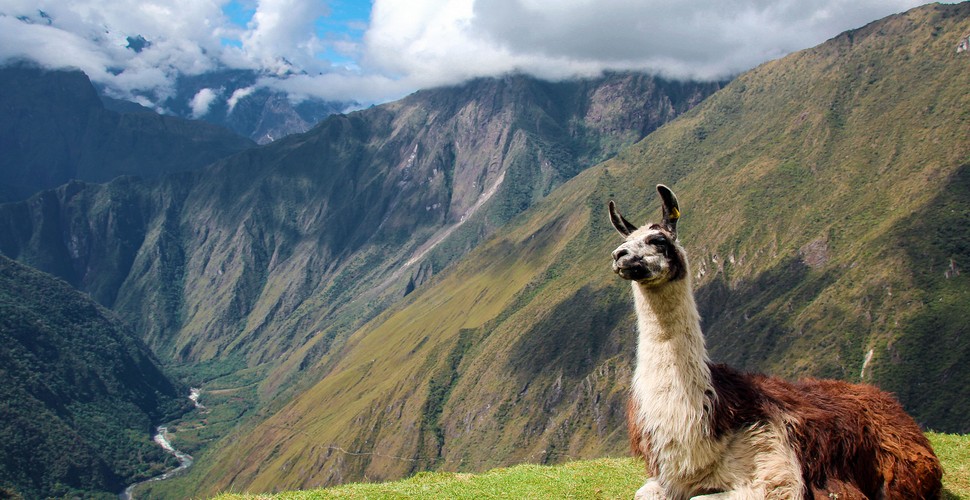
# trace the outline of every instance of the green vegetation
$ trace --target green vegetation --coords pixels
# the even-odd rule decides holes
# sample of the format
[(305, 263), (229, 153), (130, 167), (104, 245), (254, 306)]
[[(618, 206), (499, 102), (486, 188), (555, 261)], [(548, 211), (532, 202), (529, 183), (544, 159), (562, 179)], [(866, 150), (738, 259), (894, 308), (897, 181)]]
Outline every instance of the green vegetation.
[(441, 450), (445, 443), (444, 430), (441, 425), (440, 419), (445, 405), (459, 376), (458, 369), (464, 355), (469, 349), (475, 329), (463, 329), (459, 333), (455, 346), (451, 350), (445, 360), (444, 366), (437, 369), (428, 383), (428, 395), (422, 412), (423, 416), (420, 429), (422, 438), (427, 434), (433, 439), (430, 451), (422, 453), (421, 457), (427, 463), (421, 464), (422, 460), (418, 461), (417, 470), (428, 470), (433, 469), (441, 454)]
[(930, 433), (928, 435), (936, 453), (944, 467), (944, 476), (943, 480), (946, 497), (953, 498), (970, 499), (970, 438), (966, 435), (961, 435)]
[(191, 381), (193, 387), (205, 387), (199, 399), (204, 408), (194, 410), (166, 423), (168, 428), (170, 441), (176, 449), (192, 455), (195, 460), (194, 465), (184, 474), (189, 480), (150, 482), (138, 486), (133, 493), (136, 498), (186, 498), (192, 496), (185, 484), (206, 475), (214, 451), (211, 446), (246, 422), (259, 405), (258, 383), (265, 375), (265, 369), (239, 369), (235, 362), (229, 361), (224, 363), (216, 362), (204, 363), (197, 367), (184, 366), (173, 368), (173, 372)]
[(644, 480), (643, 465), (631, 459), (607, 459), (573, 462), (554, 467), (529, 464), (493, 470), (480, 474), (440, 472), (421, 472), (410, 478), (396, 482), (351, 484), (327, 489), (287, 492), (274, 495), (252, 495), (226, 494), (218, 496), (217, 500), (230, 500), (362, 498), (423, 498), (431, 499), (512, 498), (551, 498), (600, 499), (630, 498)]
[(185, 411), (183, 388), (170, 380), (150, 353), (112, 314), (61, 281), (0, 256), (0, 381), (0, 486), (28, 498), (76, 495), (114, 497), (128, 484), (159, 474), (177, 463), (151, 441), (154, 423), (172, 418)]
[[(323, 489), (286, 492), (271, 495), (221, 494), (215, 500), (303, 500), (336, 498), (387, 499), (416, 498), (427, 499), (518, 498), (540, 499), (544, 498), (597, 499), (630, 498), (645, 479), (643, 463), (634, 459), (622, 458), (604, 458), (593, 460), (568, 462), (558, 466), (545, 466), (529, 464), (491, 470), (480, 474), (445, 472), (422, 472), (403, 480), (385, 483), (358, 483)], [(970, 499), (970, 437), (930, 433), (929, 436), (938, 455), (944, 464), (944, 499)]]

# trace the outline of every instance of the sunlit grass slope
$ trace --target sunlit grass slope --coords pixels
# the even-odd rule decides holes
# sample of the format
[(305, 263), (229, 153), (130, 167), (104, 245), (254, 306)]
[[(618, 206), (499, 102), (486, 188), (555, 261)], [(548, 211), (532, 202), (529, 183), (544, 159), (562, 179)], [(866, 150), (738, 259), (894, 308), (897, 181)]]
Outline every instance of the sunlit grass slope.
[(256, 499), (393, 498), (466, 499), (477, 498), (498, 498), (537, 499), (544, 498), (605, 499), (630, 497), (643, 481), (643, 464), (627, 458), (608, 458), (595, 460), (572, 462), (558, 466), (544, 466), (528, 464), (496, 469), (479, 474), (436, 472), (422, 472), (404, 480), (385, 483), (357, 483), (326, 489), (286, 492), (275, 495), (241, 495), (227, 494), (219, 496), (218, 500)]
[(950, 498), (957, 498), (970, 499), (970, 436), (966, 435), (943, 434), (937, 433), (927, 433), (936, 453), (943, 463), (944, 469), (944, 483), (945, 493), (949, 494)]
[[(404, 315), (398, 310), (387, 313), (350, 338), (341, 358), (328, 377), (260, 426), (269, 431), (253, 438), (258, 441), (235, 441), (224, 456), (235, 463), (233, 449), (245, 450), (247, 474), (259, 474), (263, 469), (276, 471), (252, 486), (259, 490), (272, 489), (277, 479), (289, 484), (305, 481), (307, 468), (288, 466), (318, 456), (312, 481), (323, 483), (356, 477), (396, 477), (435, 466), (439, 454), (440, 410), (432, 408), (443, 403), (455, 364), (461, 357), (455, 349), (470, 348), (468, 336), (508, 306), (517, 292), (546, 267), (569, 226), (584, 223), (566, 219), (549, 228), (544, 238), (533, 238), (531, 232), (513, 233), (512, 238), (487, 245), (476, 261), (465, 266), (466, 270), (450, 274), (441, 284), (451, 291), (445, 295), (416, 293)], [(315, 477), (330, 459), (342, 464), (325, 477)], [(398, 454), (398, 450), (424, 450), (420, 456)], [(356, 454), (357, 449), (384, 449), (383, 453)], [(230, 475), (218, 481), (224, 487), (232, 487)], [(287, 442), (285, 449), (272, 445), (281, 438)], [(440, 384), (439, 395), (429, 388)], [(305, 419), (312, 413), (322, 418)], [(413, 319), (416, 310), (422, 320)], [(323, 399), (325, 407), (316, 406)]]
[[(630, 498), (645, 478), (642, 462), (626, 458), (606, 458), (593, 460), (571, 462), (558, 466), (544, 466), (528, 464), (496, 469), (480, 474), (423, 472), (404, 480), (384, 483), (357, 483), (325, 489), (286, 492), (274, 495), (250, 495), (228, 494), (220, 495), (217, 500), (283, 500), (345, 498), (368, 498), (373, 499), (398, 498), (447, 499), (498, 498), (601, 499)], [(970, 499), (970, 437), (964, 436), (930, 433), (930, 438), (945, 467), (946, 473), (944, 480), (946, 499)]]

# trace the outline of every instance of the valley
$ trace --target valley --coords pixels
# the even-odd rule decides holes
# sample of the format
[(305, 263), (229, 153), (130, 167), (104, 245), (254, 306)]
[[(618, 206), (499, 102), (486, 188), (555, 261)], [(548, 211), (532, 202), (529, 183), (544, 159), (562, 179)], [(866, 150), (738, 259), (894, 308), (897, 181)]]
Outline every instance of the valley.
[(166, 421), (185, 413), (190, 405), (176, 396), (183, 390), (144, 345), (114, 315), (62, 281), (0, 255), (0, 369), (4, 382), (0, 391), (2, 422), (0, 438), (0, 492), (12, 487), (21, 495), (32, 498), (61, 495), (115, 496), (128, 483), (154, 476), (173, 465), (174, 461), (153, 443), (149, 432), (154, 422)]
[[(107, 466), (103, 478), (64, 487), (64, 479), (34, 480), (27, 492), (112, 491), (178, 465), (150, 444), (152, 428), (164, 426), (172, 446), (195, 459), (193, 465), (171, 479), (138, 483), (135, 498), (211, 497), (223, 492), (271, 493), (443, 473), (467, 474), (526, 463), (550, 465), (626, 455), (625, 404), (635, 349), (635, 321), (627, 285), (610, 272), (609, 256), (617, 241), (605, 208), (614, 199), (635, 223), (656, 218), (655, 184), (673, 186), (682, 203), (681, 235), (689, 254), (708, 347), (714, 361), (791, 378), (824, 377), (871, 383), (894, 393), (930, 436), (970, 432), (968, 310), (970, 253), (970, 56), (956, 48), (970, 28), (970, 3), (927, 5), (874, 22), (720, 82), (675, 81), (629, 70), (554, 82), (516, 73), (419, 91), (399, 100), (325, 118), (311, 129), (263, 145), (179, 121), (170, 144), (186, 144), (203, 129), (222, 149), (198, 145), (214, 156), (201, 165), (136, 177), (97, 159), (88, 180), (60, 180), (35, 191), (8, 180), (0, 188), (19, 193), (0, 205), (0, 265), (12, 283), (39, 282), (64, 294), (16, 317), (24, 339), (46, 322), (40, 309), (65, 310), (63, 325), (92, 314), (137, 357), (141, 371), (161, 380), (134, 404), (140, 413), (121, 431), (142, 462)], [(84, 357), (56, 380), (59, 394), (120, 387), (110, 376), (81, 376), (92, 361)], [(23, 368), (24, 390), (43, 395), (35, 376), (62, 360), (38, 340), (44, 363)], [(29, 483), (8, 465), (0, 471), (0, 489)], [(94, 96), (82, 73), (55, 76)], [(12, 311), (21, 296), (45, 296), (29, 291), (0, 297)], [(191, 386), (202, 391), (192, 402), (183, 396)], [(58, 399), (37, 396), (38, 408)]]
[(156, 429), (156, 433), (153, 437), (153, 441), (164, 450), (174, 456), (179, 462), (178, 466), (158, 476), (153, 477), (141, 482), (130, 485), (118, 496), (122, 500), (131, 500), (133, 497), (133, 493), (138, 486), (154, 481), (163, 481), (171, 478), (191, 467), (194, 462), (193, 457), (174, 448), (168, 438), (168, 427), (161, 426)]

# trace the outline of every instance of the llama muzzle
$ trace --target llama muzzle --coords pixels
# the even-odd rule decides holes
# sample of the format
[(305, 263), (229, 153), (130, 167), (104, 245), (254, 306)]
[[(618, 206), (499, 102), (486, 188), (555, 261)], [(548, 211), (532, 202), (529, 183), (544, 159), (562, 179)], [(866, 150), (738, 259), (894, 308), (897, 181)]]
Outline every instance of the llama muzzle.
[(612, 270), (623, 279), (637, 281), (649, 278), (651, 274), (643, 259), (624, 248), (621, 247), (613, 252)]

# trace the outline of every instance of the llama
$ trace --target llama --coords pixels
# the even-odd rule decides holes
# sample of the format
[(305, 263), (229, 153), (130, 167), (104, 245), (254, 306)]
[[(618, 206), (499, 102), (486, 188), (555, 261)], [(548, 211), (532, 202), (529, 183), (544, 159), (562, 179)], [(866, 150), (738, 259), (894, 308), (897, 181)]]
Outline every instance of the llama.
[(609, 211), (612, 224), (626, 239), (613, 253), (613, 272), (631, 282), (637, 315), (638, 346), (627, 416), (632, 451), (645, 460), (649, 478), (636, 494), (637, 499), (789, 499), (938, 498), (941, 493), (942, 468), (926, 437), (893, 397), (869, 385), (814, 379), (791, 382), (759, 374), (744, 373), (709, 361), (693, 294), (687, 257), (677, 238), (676, 224), (681, 214), (677, 199), (669, 187), (657, 185), (662, 202), (662, 223), (638, 228), (624, 218), (610, 200)]

